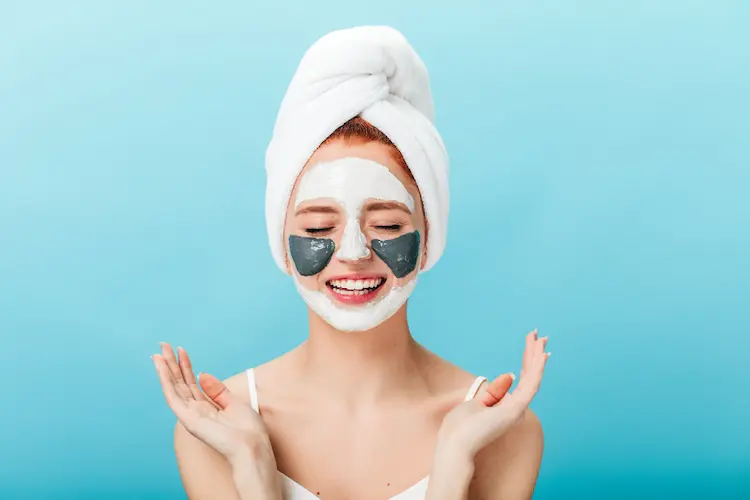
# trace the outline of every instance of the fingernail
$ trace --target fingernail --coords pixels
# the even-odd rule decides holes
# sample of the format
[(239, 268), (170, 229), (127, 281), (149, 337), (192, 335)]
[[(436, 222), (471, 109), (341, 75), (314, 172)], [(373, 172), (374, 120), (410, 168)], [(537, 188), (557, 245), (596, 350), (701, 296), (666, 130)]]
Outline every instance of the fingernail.
[(548, 358), (549, 357), (551, 356), (551, 352), (547, 352), (546, 354)]
[(514, 373), (512, 372), (510, 372), (509, 375), (511, 377), (512, 381), (515, 381), (516, 377)]

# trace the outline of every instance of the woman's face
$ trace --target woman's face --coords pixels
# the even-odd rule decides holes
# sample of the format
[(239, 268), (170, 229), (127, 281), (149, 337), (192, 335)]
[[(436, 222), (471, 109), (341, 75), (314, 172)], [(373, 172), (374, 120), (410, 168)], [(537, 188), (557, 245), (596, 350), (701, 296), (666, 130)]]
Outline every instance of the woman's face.
[(420, 194), (415, 184), (403, 167), (392, 158), (393, 150), (389, 146), (375, 142), (364, 143), (339, 140), (321, 146), (310, 158), (295, 184), (286, 214), (285, 235), (288, 267), (303, 298), (316, 313), (337, 329), (344, 331), (359, 331), (373, 328), (390, 317), (404, 305), (416, 282), (416, 276), (424, 260), (425, 238), (425, 221)]

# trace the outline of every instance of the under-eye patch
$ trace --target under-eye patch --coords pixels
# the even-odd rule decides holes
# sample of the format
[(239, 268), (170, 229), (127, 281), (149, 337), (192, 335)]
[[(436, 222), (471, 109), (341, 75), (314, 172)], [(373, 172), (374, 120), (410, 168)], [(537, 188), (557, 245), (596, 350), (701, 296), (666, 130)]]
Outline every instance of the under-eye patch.
[(385, 240), (372, 239), (371, 245), (373, 252), (387, 264), (397, 278), (401, 278), (412, 272), (416, 267), (419, 255), (420, 241), (420, 236), (418, 231), (411, 232), (393, 239)]
[(304, 237), (290, 235), (289, 239), (290, 253), (296, 268), (300, 275), (305, 276), (312, 276), (322, 271), (329, 262), (334, 253), (335, 245), (331, 239), (322, 238)]

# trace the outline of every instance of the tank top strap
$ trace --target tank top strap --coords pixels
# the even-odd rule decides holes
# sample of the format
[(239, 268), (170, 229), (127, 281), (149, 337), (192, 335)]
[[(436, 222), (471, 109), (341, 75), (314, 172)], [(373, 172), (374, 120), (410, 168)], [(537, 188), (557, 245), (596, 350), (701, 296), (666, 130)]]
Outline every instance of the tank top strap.
[(476, 395), (483, 382), (487, 381), (487, 378), (482, 376), (478, 376), (470, 388), (465, 397), (464, 401), (468, 401), (474, 398)]
[(252, 367), (246, 370), (248, 386), (249, 396), (251, 407), (259, 414), (259, 407), (257, 389), (254, 370)]

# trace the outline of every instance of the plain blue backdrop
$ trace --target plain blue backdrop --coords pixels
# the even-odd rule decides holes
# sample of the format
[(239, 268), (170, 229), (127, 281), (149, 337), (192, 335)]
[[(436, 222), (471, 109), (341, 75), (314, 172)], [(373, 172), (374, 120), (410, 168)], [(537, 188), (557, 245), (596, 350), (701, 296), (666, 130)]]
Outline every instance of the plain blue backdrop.
[(165, 405), (149, 357), (163, 340), (188, 348), (197, 369), (224, 377), (288, 351), (306, 337), (305, 309), (292, 284), (272, 263), (264, 227), (264, 154), (280, 99), (305, 48), (329, 30), (363, 24), (389, 24), (404, 32), (431, 70), (438, 125), (451, 155), (452, 203), (448, 246), (442, 261), (424, 276), (409, 304), (415, 338), (474, 373), (490, 376), (518, 368), (524, 336), (534, 326), (550, 338), (551, 357), (542, 390), (533, 405), (545, 428), (546, 448), (535, 499), (750, 499), (750, 330), (747, 322), (750, 305), (750, 5), (745, 1), (704, 0), (380, 2), (0, 1), (0, 323), (3, 394), (0, 413), (0, 497), (32, 499), (184, 499), (172, 449), (173, 416)]

